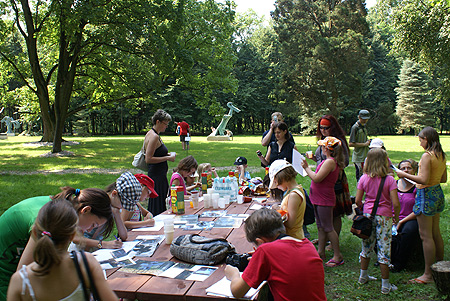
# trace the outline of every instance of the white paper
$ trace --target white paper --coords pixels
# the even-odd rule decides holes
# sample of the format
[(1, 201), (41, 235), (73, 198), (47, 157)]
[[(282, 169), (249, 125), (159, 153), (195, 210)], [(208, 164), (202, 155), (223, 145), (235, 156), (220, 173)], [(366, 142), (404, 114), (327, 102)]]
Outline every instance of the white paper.
[(132, 229), (132, 231), (140, 232), (149, 231), (157, 231), (161, 230), (164, 224), (165, 223), (161, 220), (156, 220), (155, 218), (155, 222), (154, 226), (150, 227), (145, 227)]
[[(226, 297), (233, 298), (232, 292), (230, 287), (231, 281), (226, 278), (226, 276), (219, 281), (212, 285), (206, 289), (207, 295), (222, 296)], [(258, 288), (259, 289), (250, 288), (250, 290), (245, 294), (244, 298), (254, 300), (261, 287), (265, 284), (265, 280)]]
[(258, 210), (262, 208), (263, 206), (260, 204), (256, 204), (256, 203), (254, 204), (248, 209), (253, 210)]
[(304, 156), (297, 151), (298, 150), (293, 149), (292, 162), (292, 164), (294, 168), (298, 173), (304, 177), (308, 175), (301, 165), (302, 161), (305, 160), (306, 160)]

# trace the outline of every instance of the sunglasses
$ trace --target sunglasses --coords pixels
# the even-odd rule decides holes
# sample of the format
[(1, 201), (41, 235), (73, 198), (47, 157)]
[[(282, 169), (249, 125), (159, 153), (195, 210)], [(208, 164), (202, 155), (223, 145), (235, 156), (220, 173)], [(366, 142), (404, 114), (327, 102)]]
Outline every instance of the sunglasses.
[(328, 126), (329, 127), (325, 126), (320, 126), (321, 131), (322, 130), (327, 130), (331, 128)]

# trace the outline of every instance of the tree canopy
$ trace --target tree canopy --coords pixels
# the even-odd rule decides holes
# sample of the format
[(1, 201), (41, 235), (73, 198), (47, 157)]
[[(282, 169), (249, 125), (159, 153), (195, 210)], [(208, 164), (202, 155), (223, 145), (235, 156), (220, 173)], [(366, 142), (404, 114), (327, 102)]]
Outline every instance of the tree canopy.
[[(181, 86), (203, 92), (204, 106), (208, 103), (205, 96), (212, 90), (219, 88), (233, 90), (236, 84), (231, 75), (231, 69), (235, 59), (231, 46), (231, 36), (233, 32), (234, 11), (229, 0), (224, 5), (211, 0), (201, 1), (188, 0), (170, 1), (163, 0), (59, 1), (2, 1), (0, 3), (4, 16), (11, 9), (13, 21), (2, 20), (1, 26), (4, 30), (0, 42), (0, 55), (2, 59), (2, 66), (17, 74), (21, 81), (38, 100), (44, 129), (43, 140), (54, 142), (53, 152), (61, 151), (62, 131), (66, 118), (82, 109), (95, 105), (141, 98), (155, 99), (165, 89), (175, 86)], [(20, 38), (16, 45), (22, 47), (13, 56), (9, 48), (12, 36)]]

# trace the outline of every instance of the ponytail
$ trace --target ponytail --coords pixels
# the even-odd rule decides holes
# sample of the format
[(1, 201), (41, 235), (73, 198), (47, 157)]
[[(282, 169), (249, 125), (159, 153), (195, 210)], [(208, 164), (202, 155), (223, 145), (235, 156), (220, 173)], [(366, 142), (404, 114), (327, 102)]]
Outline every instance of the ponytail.
[(35, 261), (39, 266), (32, 269), (39, 276), (48, 274), (51, 268), (55, 265), (59, 265), (61, 261), (61, 255), (64, 254), (71, 239), (76, 230), (78, 218), (76, 211), (71, 204), (63, 199), (53, 199), (42, 207), (39, 212), (33, 227), (33, 232), (36, 237), (36, 244), (33, 255)]

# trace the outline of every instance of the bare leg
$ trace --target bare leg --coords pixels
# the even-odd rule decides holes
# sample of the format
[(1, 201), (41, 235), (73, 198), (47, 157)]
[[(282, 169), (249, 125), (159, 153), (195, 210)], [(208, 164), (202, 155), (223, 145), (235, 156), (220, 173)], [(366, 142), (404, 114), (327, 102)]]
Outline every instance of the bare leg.
[(333, 217), (333, 225), (334, 229), (336, 232), (339, 237), (341, 231), (342, 225), (342, 221), (341, 216), (337, 216), (339, 217)]
[(424, 274), (417, 278), (425, 282), (432, 282), (433, 280), (431, 272), (431, 265), (435, 262), (436, 256), (436, 244), (434, 240), (433, 233), (433, 221), (434, 217), (430, 216), (426, 216), (423, 214), (417, 215), (417, 219), (419, 226), (419, 230), (420, 236), (422, 240), (423, 246), (423, 250), (425, 262), (425, 267)]
[(370, 262), (370, 258), (371, 257), (367, 258), (360, 256), (361, 266), (361, 270), (367, 270)]
[(318, 253), (322, 260), (325, 260), (325, 248), (326, 240), (327, 236), (323, 228), (318, 228), (318, 241), (319, 239), (318, 246)]
[(382, 279), (389, 279), (389, 266), (385, 264), (380, 263), (380, 267), (381, 275)]
[(340, 253), (339, 239), (338, 235), (334, 229), (333, 231), (329, 232), (326, 233), (331, 243), (334, 253), (334, 255), (332, 259), (337, 262), (339, 262), (343, 260), (343, 256), (341, 252)]
[(433, 229), (432, 227), (433, 235), (433, 239), (435, 243), (436, 253), (435, 252), (436, 256), (436, 261), (442, 261), (444, 258), (444, 245), (442, 237), (440, 230), (440, 224), (439, 226), (440, 219), (440, 215), (439, 213), (433, 216)]

